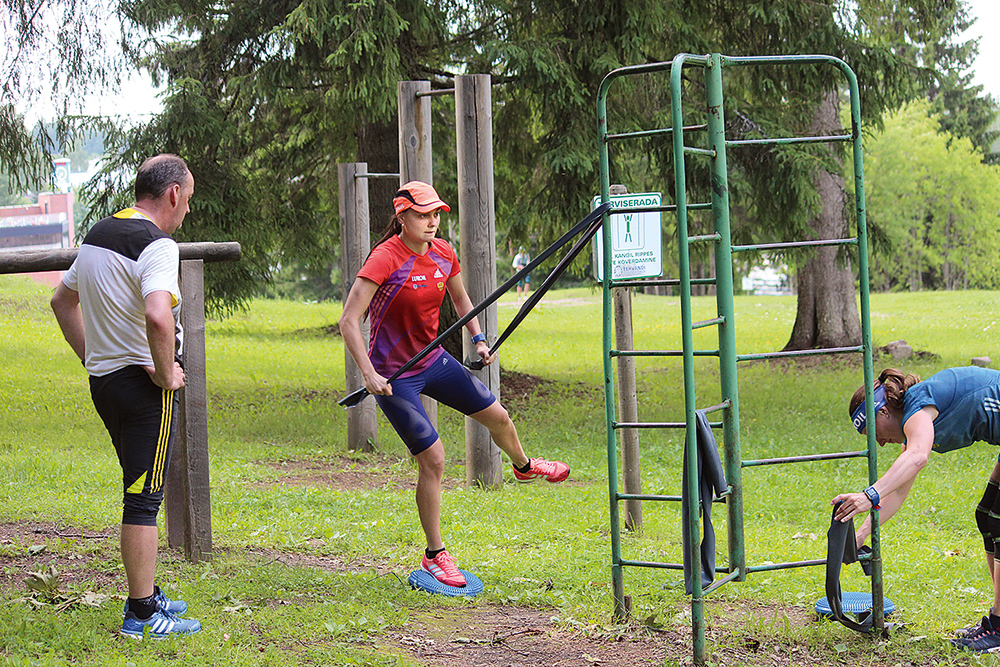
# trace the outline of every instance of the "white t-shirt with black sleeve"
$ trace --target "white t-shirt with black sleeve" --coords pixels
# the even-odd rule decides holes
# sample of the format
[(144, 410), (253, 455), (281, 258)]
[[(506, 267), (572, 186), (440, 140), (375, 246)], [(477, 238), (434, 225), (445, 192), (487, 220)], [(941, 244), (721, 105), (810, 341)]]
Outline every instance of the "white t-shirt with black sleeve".
[(86, 236), (76, 259), (61, 281), (79, 294), (85, 332), (85, 365), (89, 374), (100, 377), (131, 365), (153, 366), (153, 362), (146, 333), (145, 298), (154, 291), (170, 292), (176, 332), (175, 354), (181, 353), (182, 333), (180, 325), (179, 250), (176, 242), (139, 211), (128, 208), (96, 223)]

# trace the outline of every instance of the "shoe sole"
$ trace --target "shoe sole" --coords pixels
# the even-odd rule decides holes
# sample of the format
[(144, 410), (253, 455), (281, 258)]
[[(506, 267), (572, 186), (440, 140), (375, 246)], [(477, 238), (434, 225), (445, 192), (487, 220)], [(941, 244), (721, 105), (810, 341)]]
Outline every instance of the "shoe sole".
[(150, 639), (159, 640), (169, 639), (169, 638), (195, 634), (201, 630), (169, 633), (165, 634), (144, 633), (133, 633), (120, 630), (119, 635), (135, 640), (140, 641), (147, 637)]
[(997, 646), (984, 649), (976, 649), (969, 640), (953, 639), (949, 641), (953, 646), (959, 650), (973, 652), (979, 654), (996, 653), (1000, 652), (1000, 646)]

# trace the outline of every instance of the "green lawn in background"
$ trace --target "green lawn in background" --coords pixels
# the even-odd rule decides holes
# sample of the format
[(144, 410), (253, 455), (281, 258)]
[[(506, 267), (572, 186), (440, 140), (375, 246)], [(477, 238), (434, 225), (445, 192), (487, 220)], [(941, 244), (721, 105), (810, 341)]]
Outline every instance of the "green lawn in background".
[[(390, 480), (413, 479), (414, 465), (384, 420), (376, 455), (349, 454), (344, 441), (345, 413), (335, 402), (344, 392), (343, 341), (329, 330), (340, 314), (340, 305), (256, 300), (248, 312), (207, 325), (213, 529), (218, 556), (209, 564), (190, 565), (167, 552), (159, 579), (185, 598), (206, 630), (185, 642), (129, 643), (115, 638), (121, 600), (57, 613), (16, 601), (27, 593), (19, 584), (0, 588), (0, 659), (5, 664), (138, 664), (180, 658), (185, 665), (308, 664), (412, 665), (373, 648), (371, 639), (422, 609), (469, 604), (412, 592), (386, 570), (403, 577), (418, 566), (423, 541), (411, 492)], [(463, 486), (463, 419), (445, 408), (440, 412), (440, 430), (450, 456), (442, 522), (446, 542), (462, 567), (475, 572), (487, 586), (482, 600), (547, 607), (566, 624), (612, 625), (605, 427), (600, 357), (602, 316), (599, 291), (577, 289), (552, 292), (500, 352), (503, 368), (552, 380), (543, 396), (511, 401), (510, 408), (528, 454), (563, 459), (572, 465), (571, 484), (506, 486), (497, 492)], [(52, 522), (93, 531), (114, 530), (120, 519), (120, 474), (106, 434), (90, 403), (86, 377), (47, 310), (49, 289), (18, 277), (0, 278), (0, 521)], [(981, 445), (932, 458), (900, 514), (883, 530), (886, 588), (911, 632), (891, 642), (918, 664), (955, 658), (942, 639), (950, 629), (978, 620), (991, 594), (972, 514), (997, 451)], [(861, 382), (860, 364), (841, 361), (740, 365), (742, 437), (745, 458), (855, 450), (865, 445), (847, 420), (847, 400)], [(748, 563), (755, 564), (824, 557), (832, 496), (866, 486), (864, 462), (852, 460), (749, 469), (744, 472)], [(872, 295), (872, 327), (876, 346), (900, 339), (937, 357), (902, 366), (923, 376), (985, 354), (1000, 362), (1000, 292), (958, 292)], [(736, 297), (737, 342), (740, 353), (778, 350), (786, 341), (795, 316), (795, 297)], [(823, 593), (820, 567), (751, 575), (747, 582), (726, 585), (712, 598), (810, 608)], [(680, 573), (629, 569), (624, 583), (635, 604), (635, 618), (686, 625)], [(640, 420), (677, 420), (682, 406), (680, 361), (638, 358)], [(680, 561), (680, 506), (644, 504), (644, 532), (623, 537), (624, 556), (631, 559)], [(680, 347), (678, 298), (637, 295), (634, 302), (635, 340), (639, 350)], [(644, 493), (679, 493), (681, 443), (676, 433), (641, 432)], [(95, 577), (78, 577), (68, 588), (120, 595), (124, 589), (117, 553), (89, 548), (84, 540), (47, 543), (49, 552), (80, 553)], [(819, 646), (868, 645), (839, 626), (817, 625), (808, 629), (755, 628)], [(361, 565), (338, 572), (276, 563), (275, 554), (334, 558)], [(698, 372), (699, 406), (718, 400), (718, 365), (703, 359)], [(380, 482), (344, 487), (323, 482), (323, 473), (352, 466)], [(0, 565), (34, 545), (0, 541)], [(694, 319), (713, 317), (713, 298), (694, 299)], [(844, 590), (865, 590), (867, 580), (845, 567)], [(517, 312), (512, 296), (500, 304), (501, 327)], [(715, 347), (711, 331), (697, 331), (696, 346)], [(884, 449), (878, 467), (885, 470), (897, 452)], [(717, 513), (717, 534), (725, 536), (725, 520)]]

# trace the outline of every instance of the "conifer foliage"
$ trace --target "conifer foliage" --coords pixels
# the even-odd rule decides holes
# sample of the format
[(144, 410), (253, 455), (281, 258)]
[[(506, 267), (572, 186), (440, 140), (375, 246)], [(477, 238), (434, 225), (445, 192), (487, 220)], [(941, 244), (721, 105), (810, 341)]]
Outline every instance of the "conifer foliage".
[[(197, 198), (180, 238), (241, 241), (245, 261), (213, 272), (209, 295), (212, 303), (237, 304), (259, 291), (280, 268), (295, 265), (302, 273), (337, 286), (337, 162), (364, 161), (375, 172), (397, 171), (397, 81), (430, 79), (434, 88), (450, 88), (457, 73), (491, 73), (494, 81), (494, 154), (500, 243), (543, 244), (582, 216), (597, 192), (596, 93), (603, 76), (617, 66), (671, 60), (677, 52), (752, 55), (820, 53), (843, 57), (859, 76), (865, 124), (877, 128), (883, 114), (918, 96), (928, 99), (948, 129), (982, 147), (990, 142), (986, 127), (996, 107), (967, 81), (975, 46), (956, 39), (970, 21), (964, 0), (652, 0), (178, 0), (122, 0), (118, 7), (127, 24), (123, 47), (131, 62), (167, 85), (164, 112), (146, 125), (125, 130), (107, 168), (95, 210), (107, 210), (123, 190), (118, 180), (149, 153), (172, 150), (190, 161), (197, 183)], [(844, 186), (845, 154), (839, 146), (818, 145), (735, 151), (730, 155), (734, 231), (737, 241), (843, 237), (852, 226), (853, 205)], [(725, 71), (728, 130), (733, 138), (843, 131), (844, 85), (836, 70), (817, 67), (761, 67)], [(798, 270), (799, 311), (788, 348), (853, 345), (859, 338), (850, 255), (835, 251), (787, 257)], [(670, 113), (666, 77), (648, 76), (617, 84), (617, 107), (608, 110), (620, 131), (665, 126)], [(612, 154), (615, 173), (632, 191), (659, 190), (672, 197), (672, 152), (668, 140), (652, 138)], [(454, 193), (453, 106), (447, 98), (435, 98), (435, 168), (439, 188), (446, 199)], [(393, 182), (371, 182), (372, 226), (377, 230), (388, 217)], [(28, 152), (9, 123), (0, 127), (5, 169)], [(693, 191), (708, 189), (707, 164), (689, 166)], [(685, 76), (685, 94), (703, 97), (703, 84), (697, 76)], [(27, 1), (0, 0), (7, 13), (31, 6)]]

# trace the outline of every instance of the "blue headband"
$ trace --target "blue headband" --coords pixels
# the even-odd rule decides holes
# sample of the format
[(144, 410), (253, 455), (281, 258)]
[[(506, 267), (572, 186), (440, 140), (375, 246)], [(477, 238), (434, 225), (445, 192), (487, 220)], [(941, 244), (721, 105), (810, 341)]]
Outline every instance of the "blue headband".
[[(852, 414), (852, 421), (854, 426), (860, 434), (866, 429), (866, 403), (864, 400)], [(881, 385), (873, 391), (874, 405), (873, 413), (877, 414), (880, 409), (886, 405), (885, 394), (885, 387)]]

